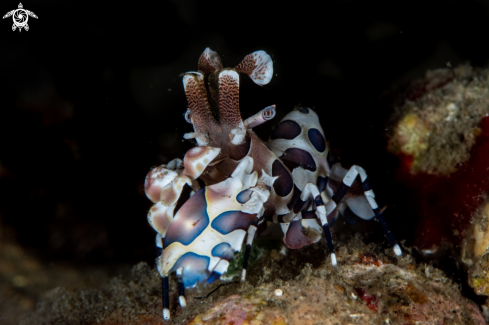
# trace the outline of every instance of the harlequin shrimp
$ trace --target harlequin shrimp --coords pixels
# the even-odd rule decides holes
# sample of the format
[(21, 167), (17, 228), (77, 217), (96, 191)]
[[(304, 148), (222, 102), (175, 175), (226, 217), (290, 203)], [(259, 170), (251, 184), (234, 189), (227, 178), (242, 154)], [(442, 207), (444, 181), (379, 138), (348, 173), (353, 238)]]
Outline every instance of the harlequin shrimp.
[[(226, 272), (235, 252), (241, 250), (246, 236), (244, 260), (241, 281), (245, 280), (249, 254), (258, 226), (265, 221), (279, 223), (284, 234), (283, 241), (287, 247), (295, 249), (318, 242), (324, 232), (333, 266), (337, 264), (334, 246), (329, 227), (340, 214), (353, 214), (365, 220), (377, 217), (396, 255), (401, 256), (401, 250), (390, 230), (377, 203), (365, 170), (355, 165), (348, 170), (344, 169), (330, 151), (316, 113), (310, 108), (299, 106), (285, 116), (275, 129), (267, 143), (258, 138), (253, 128), (273, 118), (277, 108), (273, 105), (242, 121), (239, 105), (239, 74), (246, 74), (258, 85), (268, 85), (273, 75), (273, 61), (265, 51), (258, 51), (246, 56), (235, 68), (224, 68), (217, 53), (207, 48), (198, 60), (198, 71), (184, 73), (183, 82), (188, 104), (184, 119), (193, 125), (194, 131), (184, 135), (184, 139), (195, 139), (197, 146), (187, 152), (183, 160), (177, 159), (151, 170), (145, 179), (145, 193), (154, 204), (148, 214), (148, 222), (157, 231), (156, 244), (158, 250), (157, 267), (162, 279), (163, 316), (167, 321), (170, 317), (169, 290), (169, 273), (177, 272), (179, 302), (182, 307), (186, 306), (185, 289), (204, 282), (210, 283)], [(351, 195), (346, 192), (352, 187), (362, 188), (364, 195)]]

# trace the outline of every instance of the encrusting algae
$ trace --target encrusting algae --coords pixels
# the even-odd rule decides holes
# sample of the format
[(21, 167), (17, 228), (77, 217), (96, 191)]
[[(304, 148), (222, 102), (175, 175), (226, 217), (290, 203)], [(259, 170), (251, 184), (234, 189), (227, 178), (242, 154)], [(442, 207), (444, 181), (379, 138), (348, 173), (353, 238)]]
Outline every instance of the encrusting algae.
[[(397, 324), (486, 324), (477, 306), (462, 296), (458, 286), (445, 277), (441, 271), (427, 265), (417, 265), (409, 254), (401, 258), (395, 257), (390, 250), (385, 250), (374, 244), (366, 245), (358, 235), (346, 243), (339, 243), (337, 268), (332, 267), (326, 257), (325, 249), (320, 245), (313, 245), (304, 249), (289, 251), (287, 255), (267, 253), (249, 269), (247, 282), (218, 282), (200, 289), (208, 294), (203, 295), (195, 290), (189, 292), (188, 299), (193, 308), (171, 310), (176, 317), (165, 324), (232, 324), (236, 325), (255, 324)], [(21, 325), (40, 324), (161, 324), (161, 301), (159, 276), (155, 270), (142, 263), (134, 267), (132, 277), (128, 279), (117, 278), (98, 290), (71, 292), (58, 288), (50, 292), (39, 305), (37, 313), (24, 321)], [(177, 299), (175, 292), (172, 301)]]
[(482, 118), (488, 115), (489, 99), (489, 70), (475, 69), (468, 65), (462, 65), (452, 69), (440, 69), (427, 72), (425, 78), (413, 82), (409, 89), (404, 95), (403, 103), (395, 108), (389, 144), (389, 149), (396, 154), (401, 154), (411, 157), (410, 169), (412, 173), (422, 172), (435, 175), (447, 175), (456, 171), (458, 166), (469, 159), (472, 146), (481, 130), (479, 124)]

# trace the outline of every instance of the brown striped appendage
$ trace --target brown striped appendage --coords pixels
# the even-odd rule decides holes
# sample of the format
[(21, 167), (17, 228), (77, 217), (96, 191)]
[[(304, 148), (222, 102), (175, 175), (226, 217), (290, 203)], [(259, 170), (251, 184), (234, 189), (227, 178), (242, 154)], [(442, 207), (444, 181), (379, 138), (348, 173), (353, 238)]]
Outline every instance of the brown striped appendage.
[(239, 76), (237, 72), (232, 70), (225, 70), (219, 73), (219, 95), (220, 117), (221, 126), (227, 129), (231, 129), (236, 128), (242, 125), (242, 121), (239, 108)]
[(219, 70), (223, 69), (222, 63), (220, 58), (217, 52), (213, 51), (209, 48), (206, 48), (200, 57), (198, 63), (198, 71), (204, 74), (210, 73)]
[[(239, 72), (247, 73), (257, 83), (261, 85), (269, 82), (273, 71), (273, 63), (269, 55), (262, 51), (255, 52), (247, 56), (235, 69), (229, 68), (223, 69), (220, 57), (216, 52), (206, 48), (199, 58), (198, 67), (199, 72), (189, 72), (184, 75), (183, 80), (189, 108), (186, 114), (186, 120), (194, 125), (194, 132), (185, 134), (184, 138), (189, 139), (196, 138), (198, 146), (209, 146), (222, 149), (219, 153), (206, 168), (206, 172), (199, 177), (208, 185), (226, 179), (234, 169), (239, 161), (249, 153), (251, 144), (250, 134), (246, 129), (242, 120), (239, 105)], [(197, 172), (198, 163), (194, 169), (188, 168), (189, 172)]]
[(191, 116), (191, 120), (195, 130), (195, 132), (200, 133), (206, 137), (207, 137), (208, 129), (213, 126), (218, 125), (211, 113), (208, 102), (204, 83), (202, 75), (195, 73), (186, 73), (183, 78), (183, 82)]
[(236, 66), (235, 69), (237, 72), (244, 73), (248, 74), (255, 83), (259, 85), (265, 85), (269, 83), (273, 75), (273, 62), (270, 56), (264, 51), (257, 51), (248, 55), (243, 59), (241, 63)]

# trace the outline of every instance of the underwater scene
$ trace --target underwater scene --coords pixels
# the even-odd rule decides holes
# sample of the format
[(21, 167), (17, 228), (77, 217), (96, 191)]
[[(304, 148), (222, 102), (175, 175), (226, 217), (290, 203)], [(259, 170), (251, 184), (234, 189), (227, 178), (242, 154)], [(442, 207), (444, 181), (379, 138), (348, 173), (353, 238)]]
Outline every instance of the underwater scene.
[(329, 1), (321, 3), (260, 1), (247, 2), (175, 0), (141, 2), (35, 0), (24, 2), (3, 1), (0, 29), (0, 207), (0, 325), (83, 324), (283, 325), (288, 324), (488, 324), (489, 316), (489, 47), (486, 40), (489, 29), (489, 2), (483, 0), (423, 1)]

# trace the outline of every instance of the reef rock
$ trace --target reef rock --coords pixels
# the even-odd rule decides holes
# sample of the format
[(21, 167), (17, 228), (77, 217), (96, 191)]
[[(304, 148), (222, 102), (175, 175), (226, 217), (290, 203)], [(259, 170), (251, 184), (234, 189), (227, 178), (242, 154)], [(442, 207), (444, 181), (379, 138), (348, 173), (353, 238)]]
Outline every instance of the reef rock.
[(412, 83), (405, 91), (398, 94), (390, 124), (389, 149), (399, 157), (402, 163), (397, 173), (398, 181), (409, 189), (413, 208), (421, 217), (417, 227), (414, 245), (426, 253), (432, 253), (445, 243), (456, 246), (462, 243), (469, 234), (469, 229), (476, 213), (483, 207), (489, 186), (489, 108), (489, 69), (475, 69), (465, 64), (453, 69), (443, 69), (428, 71), (425, 77)]
[[(390, 249), (386, 250), (374, 244), (366, 246), (358, 236), (344, 244), (337, 244), (338, 267), (332, 267), (324, 247), (320, 243), (303, 249), (291, 251), (286, 255), (273, 251), (267, 253), (248, 270), (249, 277), (245, 283), (218, 281), (212, 285), (188, 292), (188, 307), (184, 309), (178, 307), (174, 280), (171, 301), (173, 319), (168, 323), (183, 324), (334, 324), (485, 324), (482, 314), (474, 303), (462, 296), (457, 285), (452, 283), (441, 271), (426, 265), (416, 265), (412, 257), (408, 254), (401, 258), (394, 257)], [(160, 278), (155, 270), (142, 262), (133, 268), (132, 278), (126, 280), (117, 278), (98, 290), (71, 292), (58, 288), (50, 292), (38, 306), (37, 313), (24, 320), (23, 325), (38, 324), (163, 324), (161, 317)]]
[(463, 261), (470, 267), (468, 273), (468, 281), (470, 286), (475, 290), (476, 294), (481, 295), (489, 296), (489, 276), (488, 272), (489, 268), (489, 202), (487, 202), (480, 210), (475, 213), (472, 224), (467, 233), (467, 236), (463, 243)]

